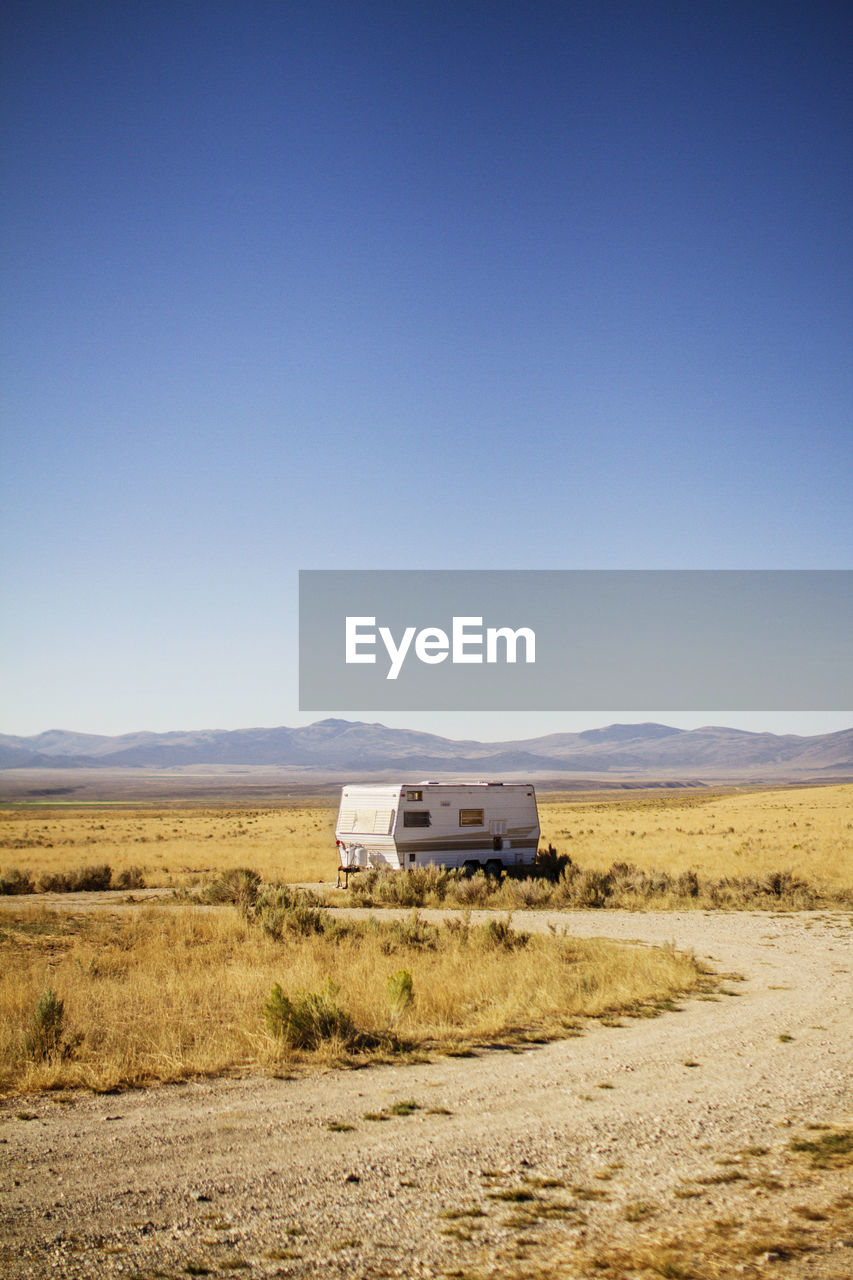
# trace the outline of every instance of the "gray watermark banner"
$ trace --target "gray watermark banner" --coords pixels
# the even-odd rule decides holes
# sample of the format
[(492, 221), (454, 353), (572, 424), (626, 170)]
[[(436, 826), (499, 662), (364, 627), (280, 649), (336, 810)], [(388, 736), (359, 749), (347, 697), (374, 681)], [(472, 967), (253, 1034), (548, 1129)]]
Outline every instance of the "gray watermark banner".
[(666, 571), (331, 571), (300, 572), (300, 707), (301, 711), (546, 710), (583, 711), (842, 710), (853, 709), (853, 571)]

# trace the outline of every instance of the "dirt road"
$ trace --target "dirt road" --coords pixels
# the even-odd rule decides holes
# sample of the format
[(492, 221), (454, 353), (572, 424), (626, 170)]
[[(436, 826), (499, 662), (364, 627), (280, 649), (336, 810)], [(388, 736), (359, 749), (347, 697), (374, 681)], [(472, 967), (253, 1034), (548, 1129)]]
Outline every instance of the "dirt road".
[[(814, 1170), (788, 1146), (810, 1124), (853, 1125), (853, 994), (849, 914), (579, 912), (568, 915), (518, 913), (518, 927), (545, 929), (550, 920), (574, 934), (674, 944), (709, 959), (730, 994), (693, 1000), (656, 1019), (627, 1019), (621, 1027), (592, 1026), (579, 1038), (518, 1051), (493, 1049), (472, 1057), (299, 1078), (201, 1082), (109, 1096), (79, 1094), (5, 1102), (0, 1110), (0, 1273), (10, 1277), (96, 1277), (242, 1273), (248, 1276), (520, 1275), (559, 1254), (569, 1261), (546, 1263), (544, 1275), (637, 1274), (585, 1268), (595, 1250), (657, 1248), (662, 1231), (696, 1241), (708, 1275), (850, 1276), (853, 1272), (853, 1234), (839, 1188), (845, 1172)], [(765, 1219), (771, 1232), (766, 1250), (725, 1253)], [(788, 1229), (808, 1232), (811, 1245), (800, 1254), (771, 1243)], [(395, 1103), (417, 1102), (409, 1114), (391, 1114)]]

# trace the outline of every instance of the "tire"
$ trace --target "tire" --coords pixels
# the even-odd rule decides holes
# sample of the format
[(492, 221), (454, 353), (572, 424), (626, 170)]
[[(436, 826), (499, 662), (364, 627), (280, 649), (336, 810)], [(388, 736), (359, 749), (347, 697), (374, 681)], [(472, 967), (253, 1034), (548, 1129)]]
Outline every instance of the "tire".
[(479, 860), (466, 860), (463, 864), (462, 868), (464, 876), (470, 877), (482, 869)]
[(501, 859), (488, 859), (485, 864), (485, 876), (500, 879), (502, 875), (504, 867)]

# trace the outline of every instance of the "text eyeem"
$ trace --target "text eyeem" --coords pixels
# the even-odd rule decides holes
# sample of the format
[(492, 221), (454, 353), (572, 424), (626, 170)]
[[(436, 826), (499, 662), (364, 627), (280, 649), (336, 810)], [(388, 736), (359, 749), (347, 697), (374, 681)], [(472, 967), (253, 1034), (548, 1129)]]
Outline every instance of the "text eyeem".
[(514, 663), (518, 661), (519, 641), (523, 641), (525, 663), (535, 663), (535, 633), (531, 628), (489, 627), (483, 630), (483, 617), (453, 616), (450, 633), (441, 628), (429, 626), (418, 630), (413, 626), (405, 627), (398, 643), (389, 627), (381, 626), (376, 630), (376, 618), (367, 616), (346, 616), (346, 664), (376, 663), (377, 634), (386, 650), (390, 663), (385, 679), (396, 680), (412, 648), (417, 659), (426, 664), (437, 664), (449, 659), (453, 664)]

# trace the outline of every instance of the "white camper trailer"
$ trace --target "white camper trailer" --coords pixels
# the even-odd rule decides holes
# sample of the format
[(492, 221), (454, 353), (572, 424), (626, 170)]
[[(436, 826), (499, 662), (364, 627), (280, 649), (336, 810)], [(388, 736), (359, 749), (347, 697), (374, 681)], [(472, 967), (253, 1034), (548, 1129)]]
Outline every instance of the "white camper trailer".
[(531, 864), (536, 856), (540, 831), (534, 786), (528, 783), (450, 783), (425, 781), (417, 783), (350, 785), (343, 788), (335, 833), (342, 871), (366, 868), (405, 869), (433, 865), (499, 874), (502, 869)]

